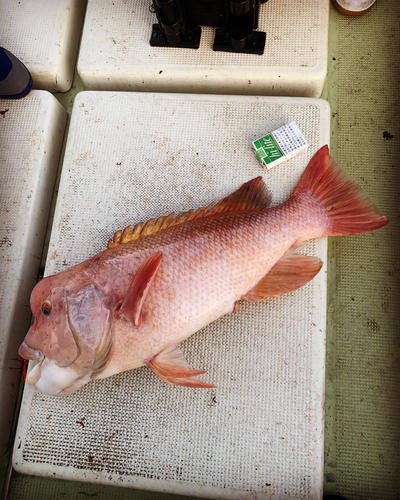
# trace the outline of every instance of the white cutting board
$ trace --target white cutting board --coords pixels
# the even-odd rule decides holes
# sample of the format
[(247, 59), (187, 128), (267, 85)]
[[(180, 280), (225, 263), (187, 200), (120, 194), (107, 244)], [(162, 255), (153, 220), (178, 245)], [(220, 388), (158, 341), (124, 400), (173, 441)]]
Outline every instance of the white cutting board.
[[(146, 367), (89, 384), (71, 396), (60, 398), (47, 397), (30, 386), (25, 388), (12, 465), (18, 472), (212, 498), (315, 499), (322, 497), (323, 472), (324, 376), (326, 301), (326, 275), (325, 265), (317, 277), (300, 290), (256, 304), (242, 303), (237, 314), (224, 316), (182, 344), (190, 366), (207, 370), (201, 379), (216, 384), (216, 389), (194, 389), (166, 385)], [(139, 221), (206, 205), (227, 195), (251, 178), (262, 175), (273, 194), (273, 203), (280, 203), (288, 197), (312, 155), (329, 140), (330, 109), (326, 101), (315, 99), (100, 92), (82, 92), (75, 100), (65, 155), (45, 274), (52, 274), (78, 263), (105, 248), (108, 240), (116, 230)], [(256, 161), (251, 141), (294, 120), (310, 144), (308, 150), (267, 172)], [(326, 238), (307, 244), (306, 252), (326, 260)]]

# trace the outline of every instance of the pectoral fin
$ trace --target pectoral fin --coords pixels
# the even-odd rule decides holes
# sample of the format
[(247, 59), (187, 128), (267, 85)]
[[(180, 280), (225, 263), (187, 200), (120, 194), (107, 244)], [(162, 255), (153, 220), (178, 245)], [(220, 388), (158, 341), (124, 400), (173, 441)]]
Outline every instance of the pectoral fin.
[(251, 290), (241, 299), (250, 302), (254, 302), (261, 301), (268, 297), (276, 297), (282, 294), (293, 291), (303, 286), (315, 276), (319, 271), (323, 264), (319, 258), (302, 255), (297, 253), (299, 249), (299, 245), (293, 245), (272, 268), (266, 276)]
[(212, 388), (216, 386), (203, 382), (192, 377), (205, 373), (205, 370), (195, 370), (189, 367), (185, 359), (181, 350), (175, 344), (161, 352), (146, 363), (153, 372), (164, 381), (169, 384), (181, 385), (183, 386), (201, 388)]
[(141, 312), (144, 301), (155, 276), (162, 259), (162, 252), (156, 252), (144, 260), (131, 283), (119, 310), (120, 316), (127, 321), (132, 321), (135, 327), (141, 327), (143, 323)]

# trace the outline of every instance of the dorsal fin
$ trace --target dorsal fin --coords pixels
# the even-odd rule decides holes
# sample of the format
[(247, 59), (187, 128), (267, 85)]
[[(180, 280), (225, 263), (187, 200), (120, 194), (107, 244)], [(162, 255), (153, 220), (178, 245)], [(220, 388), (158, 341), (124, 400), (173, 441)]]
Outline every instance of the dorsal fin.
[(240, 212), (254, 210), (262, 210), (268, 208), (271, 202), (271, 196), (264, 183), (262, 177), (257, 177), (244, 184), (235, 192), (215, 204), (211, 204), (206, 207), (181, 213), (174, 217), (174, 213), (155, 219), (151, 219), (145, 223), (141, 222), (132, 227), (128, 226), (122, 231), (117, 231), (114, 236), (108, 243), (108, 248), (113, 248), (129, 242), (149, 235), (154, 233), (192, 220), (229, 212)]

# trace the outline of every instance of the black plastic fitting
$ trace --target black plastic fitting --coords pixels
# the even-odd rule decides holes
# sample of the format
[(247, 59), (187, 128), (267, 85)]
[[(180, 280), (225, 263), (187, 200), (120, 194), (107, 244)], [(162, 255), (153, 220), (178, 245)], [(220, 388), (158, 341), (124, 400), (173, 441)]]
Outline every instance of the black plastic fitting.
[(257, 31), (260, 6), (268, 0), (152, 0), (158, 23), (153, 25), (153, 30), (150, 42), (152, 46), (195, 48), (199, 47), (201, 32), (200, 25), (212, 26), (217, 27), (213, 49), (219, 51), (240, 52), (258, 54), (263, 54), (266, 36), (264, 32)]

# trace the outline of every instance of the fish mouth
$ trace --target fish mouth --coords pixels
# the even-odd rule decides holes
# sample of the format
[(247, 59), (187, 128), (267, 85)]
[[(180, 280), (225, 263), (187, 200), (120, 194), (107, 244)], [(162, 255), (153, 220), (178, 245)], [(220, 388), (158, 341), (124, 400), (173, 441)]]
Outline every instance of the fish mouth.
[(34, 365), (31, 369), (27, 375), (26, 380), (30, 385), (34, 386), (41, 376), (41, 366), (45, 357), (43, 353), (40, 350), (32, 348), (25, 343), (25, 340), (20, 346), (18, 352), (19, 356), (34, 363)]
[(69, 367), (65, 368), (59, 366), (48, 358), (45, 355), (29, 372), (26, 380), (29, 385), (34, 386), (44, 394), (55, 397), (62, 396), (66, 396), (74, 392), (90, 381), (90, 376), (86, 375), (79, 375), (74, 368)]
[(44, 354), (39, 350), (31, 347), (27, 345), (24, 340), (24, 342), (20, 345), (18, 352), (19, 356), (27, 360), (41, 360), (44, 358)]
[(43, 360), (44, 359), (37, 361), (33, 367), (29, 372), (27, 375), (26, 381), (27, 381), (29, 385), (33, 386), (38, 382), (41, 377), (41, 367)]
[(80, 377), (76, 380), (72, 382), (69, 386), (61, 388), (57, 391), (55, 386), (51, 390), (49, 384), (42, 380), (43, 381), (39, 382), (42, 376), (42, 367), (45, 357), (39, 361), (36, 362), (28, 374), (26, 379), (29, 385), (35, 386), (45, 394), (57, 397), (58, 396), (65, 396), (70, 394), (75, 391), (77, 386), (81, 387), (80, 386), (87, 382), (80, 382), (85, 377)]

